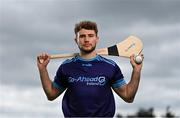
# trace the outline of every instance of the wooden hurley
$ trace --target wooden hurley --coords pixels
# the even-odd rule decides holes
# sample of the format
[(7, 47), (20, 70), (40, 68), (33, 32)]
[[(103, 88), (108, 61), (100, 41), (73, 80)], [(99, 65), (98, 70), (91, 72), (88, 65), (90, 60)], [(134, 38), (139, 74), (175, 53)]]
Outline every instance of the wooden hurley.
[[(141, 40), (137, 37), (132, 35), (128, 37), (122, 41), (112, 46), (105, 48), (101, 48), (96, 50), (97, 54), (102, 55), (119, 56), (129, 58), (132, 54), (139, 55), (141, 52), (143, 48), (143, 44)], [(65, 54), (56, 54), (50, 55), (50, 59), (63, 58), (73, 57), (79, 54), (77, 53), (67, 53)]]

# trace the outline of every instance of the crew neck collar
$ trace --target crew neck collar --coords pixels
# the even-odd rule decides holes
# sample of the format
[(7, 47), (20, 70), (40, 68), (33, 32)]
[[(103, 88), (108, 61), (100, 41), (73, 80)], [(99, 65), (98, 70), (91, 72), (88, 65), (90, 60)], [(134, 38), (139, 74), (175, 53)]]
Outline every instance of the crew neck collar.
[(78, 55), (77, 54), (76, 58), (82, 61), (93, 61), (98, 59), (99, 55), (96, 55), (96, 57), (90, 58), (83, 58)]

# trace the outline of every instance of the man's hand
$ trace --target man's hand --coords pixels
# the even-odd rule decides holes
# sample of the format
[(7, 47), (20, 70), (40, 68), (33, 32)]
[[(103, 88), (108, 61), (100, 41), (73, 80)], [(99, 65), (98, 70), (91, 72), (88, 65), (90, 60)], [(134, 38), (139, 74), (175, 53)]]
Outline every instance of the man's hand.
[[(125, 101), (129, 103), (133, 102), (134, 99), (137, 91), (138, 89), (139, 84), (140, 80), (141, 71), (142, 67), (142, 63), (138, 64), (136, 63), (134, 59), (134, 55), (131, 55), (130, 58), (130, 62), (133, 68), (133, 69), (130, 82), (127, 84), (119, 88), (113, 88), (116, 93)], [(143, 60), (144, 58), (143, 54), (142, 53), (141, 56)]]
[(37, 57), (37, 65), (39, 69), (40, 70), (45, 69), (47, 66), (50, 60), (50, 55), (47, 53), (42, 53), (38, 56)]
[(57, 98), (63, 91), (64, 90), (60, 91), (57, 89), (53, 87), (52, 82), (49, 76), (47, 68), (46, 68), (50, 60), (50, 57), (48, 53), (42, 53), (38, 56), (37, 57), (37, 64), (39, 71), (41, 81), (43, 89), (48, 99), (49, 100), (51, 101)]
[[(141, 71), (142, 67), (143, 61), (139, 64), (136, 63), (134, 59), (135, 55), (131, 55), (130, 58), (130, 62), (133, 68), (134, 69), (138, 71), (138, 72)], [(139, 55), (142, 57), (143, 60), (144, 58), (143, 54)]]

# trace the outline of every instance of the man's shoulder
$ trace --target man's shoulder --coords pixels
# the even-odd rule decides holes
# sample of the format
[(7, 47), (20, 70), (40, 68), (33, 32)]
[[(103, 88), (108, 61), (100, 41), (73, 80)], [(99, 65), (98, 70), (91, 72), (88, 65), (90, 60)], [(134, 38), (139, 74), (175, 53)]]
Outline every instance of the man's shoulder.
[(61, 65), (64, 65), (69, 64), (76, 61), (77, 60), (76, 57), (72, 57), (74, 58), (65, 59), (67, 60), (63, 61)]
[(98, 57), (100, 57), (99, 60), (105, 63), (115, 66), (117, 65), (116, 62), (111, 59), (101, 56)]

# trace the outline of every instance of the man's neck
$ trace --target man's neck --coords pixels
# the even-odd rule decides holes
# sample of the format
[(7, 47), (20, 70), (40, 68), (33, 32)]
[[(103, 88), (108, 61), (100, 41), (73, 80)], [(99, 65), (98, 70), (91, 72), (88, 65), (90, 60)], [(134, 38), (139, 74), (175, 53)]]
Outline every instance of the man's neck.
[(81, 58), (83, 58), (88, 59), (96, 57), (97, 54), (95, 50), (90, 53), (80, 52), (79, 54)]

